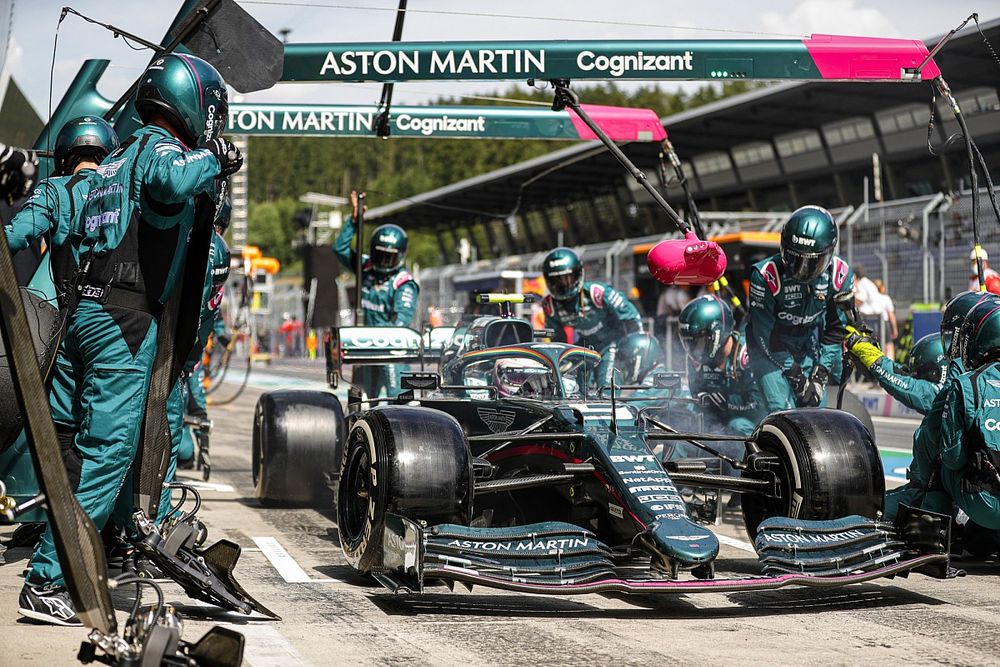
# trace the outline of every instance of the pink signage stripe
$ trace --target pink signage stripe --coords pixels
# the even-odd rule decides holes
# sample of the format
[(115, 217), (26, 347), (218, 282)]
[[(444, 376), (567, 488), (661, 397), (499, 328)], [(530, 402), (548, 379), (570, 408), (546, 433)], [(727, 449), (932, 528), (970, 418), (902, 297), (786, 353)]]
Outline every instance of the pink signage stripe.
[[(902, 68), (914, 68), (920, 65), (929, 53), (925, 44), (919, 40), (815, 34), (802, 41), (824, 79), (855, 80), (900, 80)], [(922, 80), (929, 80), (941, 76), (941, 71), (932, 59), (922, 70)]]
[[(664, 141), (667, 135), (656, 113), (650, 109), (646, 109), (582, 104), (582, 108), (613, 141)], [(595, 140), (596, 136), (573, 111), (567, 109), (570, 118), (581, 139), (586, 140)]]

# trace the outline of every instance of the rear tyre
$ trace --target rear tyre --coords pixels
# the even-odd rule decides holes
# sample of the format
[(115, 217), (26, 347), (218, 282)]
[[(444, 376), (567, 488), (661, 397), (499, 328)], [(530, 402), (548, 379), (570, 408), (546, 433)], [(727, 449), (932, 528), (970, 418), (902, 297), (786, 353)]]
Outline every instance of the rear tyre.
[(316, 391), (287, 390), (265, 393), (258, 401), (255, 412), (252, 445), (252, 473), (257, 498), (265, 504), (290, 504), (329, 508), (335, 499), (345, 431), (345, 420), (339, 399), (331, 393)]
[[(885, 483), (881, 461), (871, 434), (857, 418), (845, 412), (820, 408), (803, 408), (771, 414), (759, 425), (754, 437), (757, 446), (764, 452), (777, 457), (777, 464), (772, 470), (778, 481), (778, 499), (750, 493), (742, 494), (743, 515), (747, 533), (752, 540), (756, 537), (758, 526), (767, 518), (777, 516), (814, 520), (835, 519), (854, 514), (874, 519), (883, 510)], [(754, 471), (743, 471), (743, 476), (770, 480), (770, 474)]]
[(354, 423), (344, 448), (338, 503), (338, 524), (340, 541), (347, 561), (360, 572), (368, 572), (382, 562), (382, 537), (385, 515), (390, 512), (428, 526), (440, 523), (468, 523), (472, 510), (472, 458), (468, 444), (458, 422), (451, 416), (429, 408), (408, 406), (381, 406), (368, 412)]

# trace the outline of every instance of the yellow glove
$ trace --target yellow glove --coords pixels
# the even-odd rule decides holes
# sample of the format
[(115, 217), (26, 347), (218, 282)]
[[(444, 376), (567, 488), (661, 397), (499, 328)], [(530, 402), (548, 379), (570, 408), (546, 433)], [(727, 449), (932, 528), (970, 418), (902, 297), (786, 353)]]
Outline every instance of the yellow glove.
[(879, 348), (877, 343), (868, 332), (859, 330), (851, 326), (846, 326), (847, 334), (845, 342), (848, 351), (861, 363), (870, 370), (879, 359), (885, 356)]

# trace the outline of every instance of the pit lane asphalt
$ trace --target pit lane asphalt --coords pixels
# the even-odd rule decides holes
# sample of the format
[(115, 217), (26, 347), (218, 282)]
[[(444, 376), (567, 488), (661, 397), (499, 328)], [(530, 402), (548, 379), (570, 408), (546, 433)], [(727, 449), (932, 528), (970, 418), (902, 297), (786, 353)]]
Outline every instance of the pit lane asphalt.
[[(627, 665), (672, 663), (773, 664), (892, 662), (1000, 665), (1000, 564), (971, 564), (969, 577), (941, 582), (920, 576), (823, 591), (792, 589), (771, 592), (615, 599), (592, 595), (557, 598), (515, 594), (479, 589), (452, 593), (441, 587), (423, 596), (397, 597), (354, 575), (342, 559), (332, 517), (312, 509), (263, 508), (254, 500), (250, 471), (250, 437), (254, 404), (261, 391), (253, 385), (232, 405), (209, 407), (215, 426), (212, 439), (214, 489), (206, 490), (202, 517), (209, 527), (210, 542), (226, 536), (245, 548), (235, 574), (243, 587), (284, 618), (278, 622), (219, 611), (188, 599), (176, 584), (165, 585), (167, 599), (185, 616), (184, 637), (194, 640), (215, 623), (223, 623), (246, 634), (245, 664), (254, 666), (356, 664), (522, 664), (613, 663)], [(40, 626), (18, 620), (15, 604), (28, 551), (15, 548), (6, 553), (8, 564), (0, 568), (0, 665), (72, 665), (86, 630)], [(720, 576), (755, 572), (755, 561), (736, 517), (730, 516), (717, 530), (724, 540), (717, 563)], [(322, 363), (297, 362), (286, 367), (276, 362), (267, 372), (296, 384), (322, 377)], [(124, 617), (130, 596), (126, 590), (114, 593), (120, 619)], [(886, 423), (886, 433), (905, 432), (906, 424)], [(223, 399), (236, 387), (227, 384), (216, 393)], [(281, 564), (281, 572), (261, 550), (261, 545)], [(289, 558), (274, 552), (275, 541)], [(5, 540), (11, 529), (1, 528), (0, 537)]]

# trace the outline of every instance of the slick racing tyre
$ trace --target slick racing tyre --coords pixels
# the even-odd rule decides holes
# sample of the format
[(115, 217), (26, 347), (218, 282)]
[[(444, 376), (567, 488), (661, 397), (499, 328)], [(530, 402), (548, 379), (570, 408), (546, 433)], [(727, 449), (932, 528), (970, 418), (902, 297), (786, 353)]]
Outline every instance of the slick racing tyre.
[(837, 519), (851, 514), (874, 518), (883, 510), (885, 483), (881, 461), (871, 434), (857, 418), (845, 412), (820, 408), (804, 408), (775, 413), (764, 419), (754, 434), (754, 441), (761, 451), (776, 458), (767, 471), (745, 470), (742, 476), (777, 481), (777, 498), (751, 493), (742, 494), (743, 517), (748, 535), (753, 542), (760, 523), (767, 518), (777, 516), (813, 520)]
[[(875, 432), (873, 422), (870, 414), (859, 397), (849, 390), (845, 390), (843, 396), (842, 405), (841, 410), (857, 417), (873, 436)], [(828, 388), (825, 406), (828, 408), (837, 408), (837, 394), (838, 386), (832, 385)]]
[(370, 411), (356, 421), (348, 436), (344, 451), (338, 502), (338, 525), (340, 541), (347, 561), (357, 570), (365, 574), (381, 564), (383, 527), (386, 513), (391, 512), (428, 526), (445, 522), (467, 524), (472, 510), (472, 458), (468, 444), (458, 422), (450, 415), (424, 407), (398, 406), (381, 406)]
[[(20, 291), (40, 368), (45, 372), (49, 368), (56, 351), (59, 330), (61, 323), (58, 310), (53, 303), (43, 299), (35, 292), (22, 287)], [(22, 428), (22, 417), (15, 398), (13, 380), (10, 369), (4, 342), (0, 336), (0, 452), (6, 450), (16, 439)]]
[(266, 393), (259, 398), (255, 411), (252, 442), (252, 472), (256, 496), (262, 503), (303, 505), (329, 508), (336, 497), (336, 487), (346, 427), (340, 400), (331, 393), (319, 391), (286, 390)]

